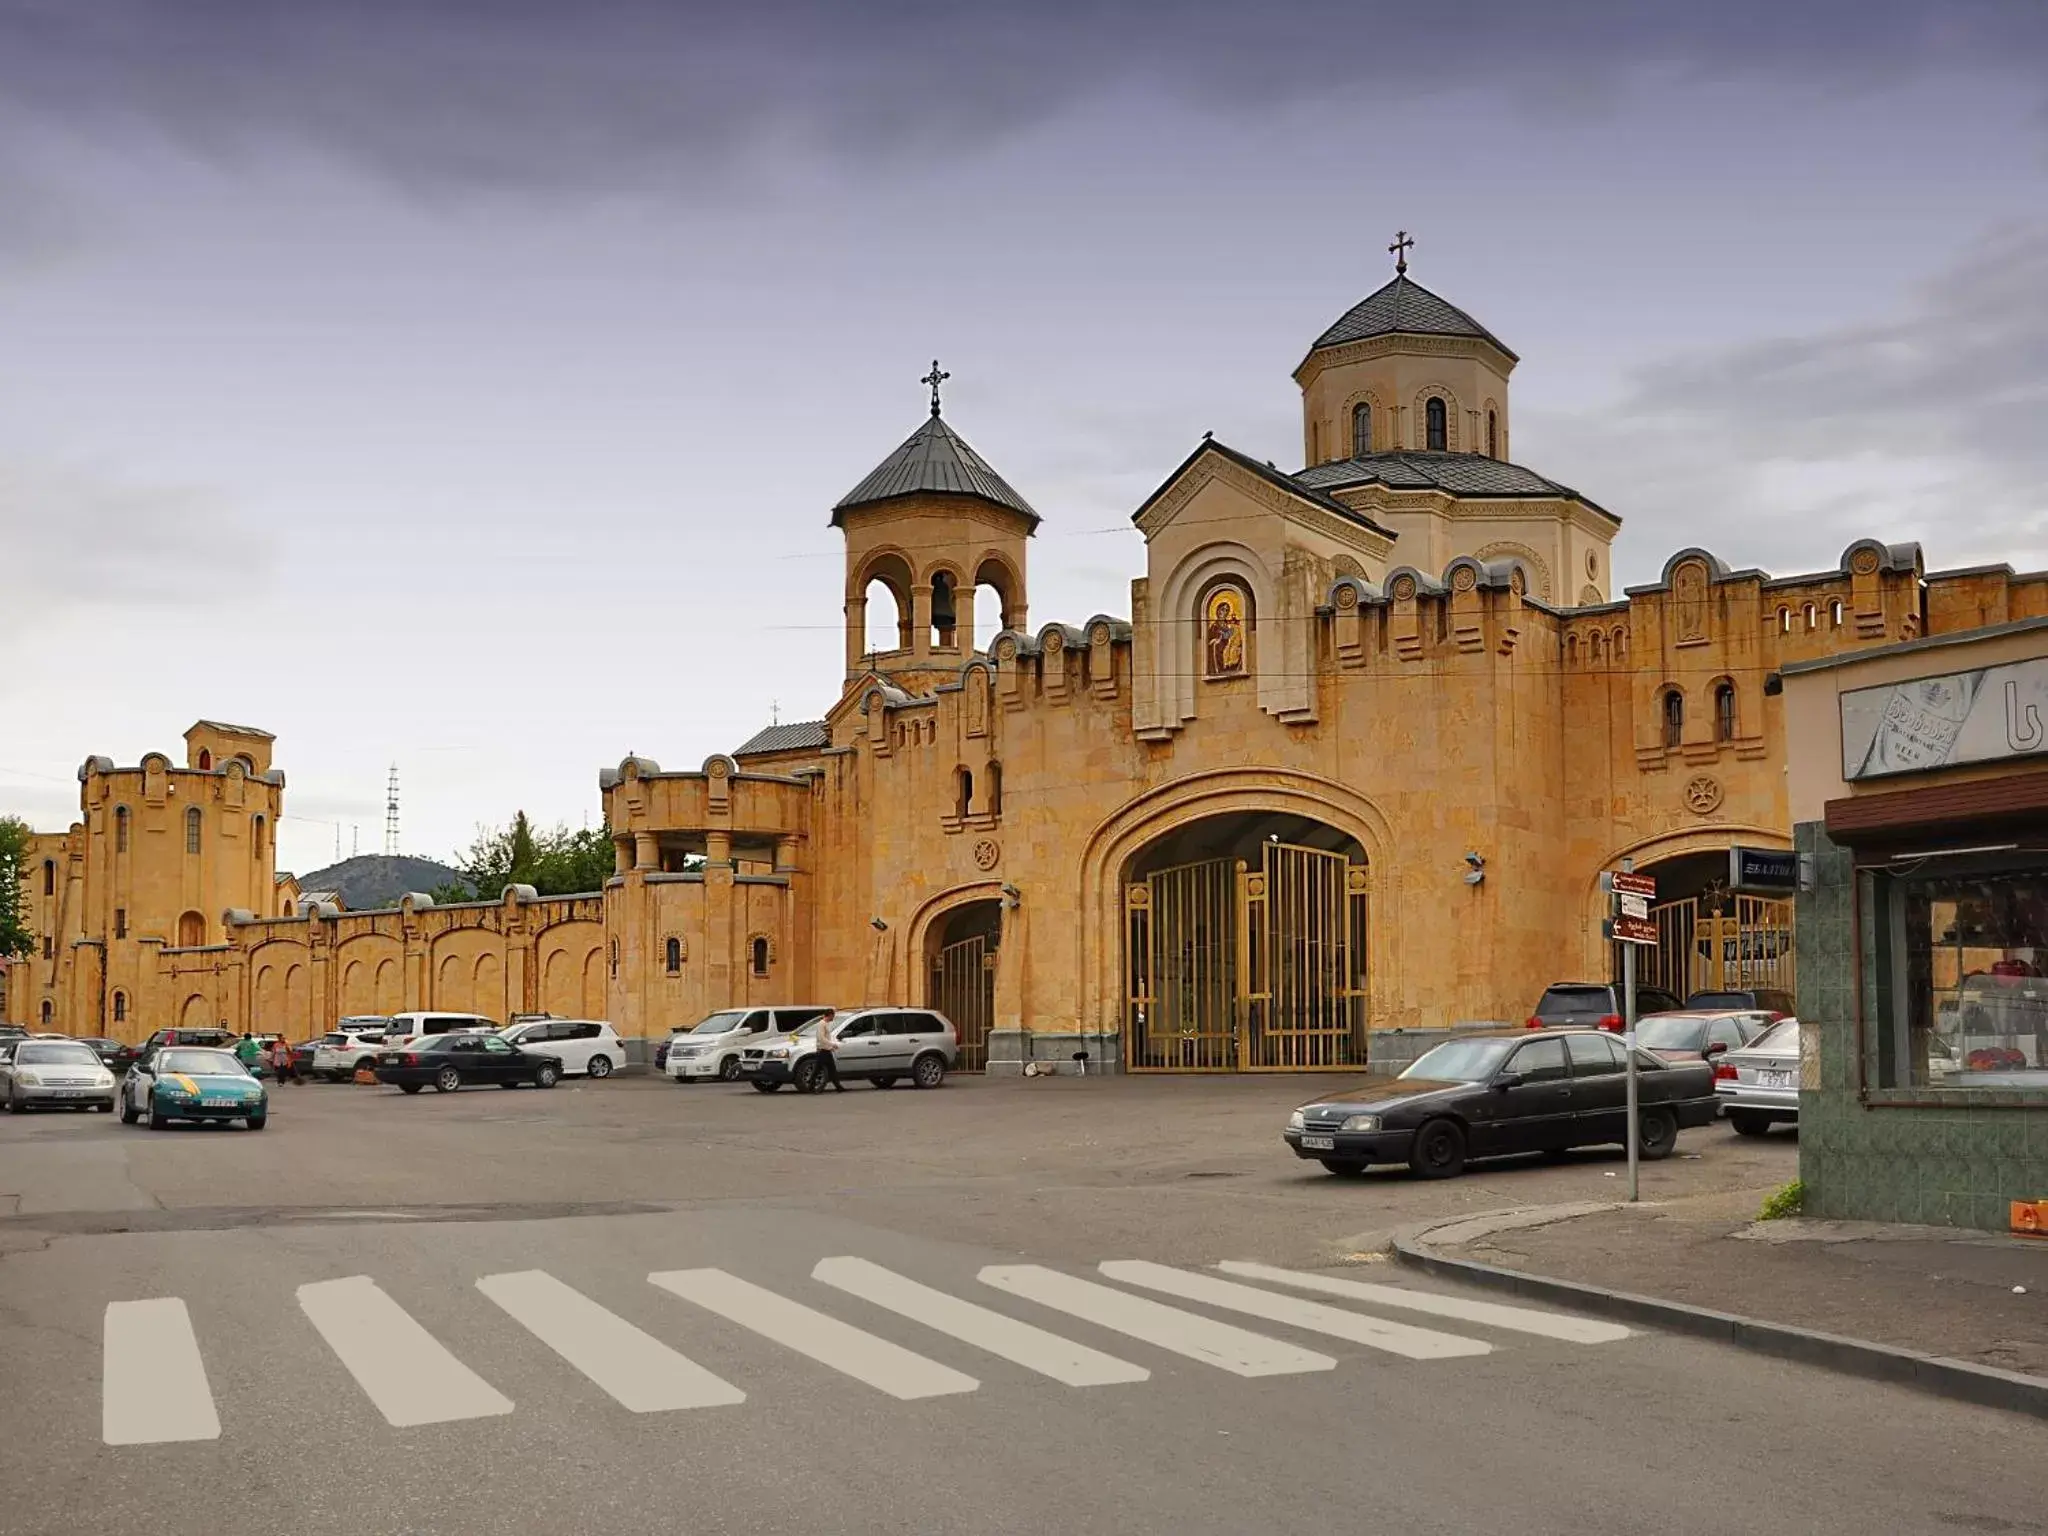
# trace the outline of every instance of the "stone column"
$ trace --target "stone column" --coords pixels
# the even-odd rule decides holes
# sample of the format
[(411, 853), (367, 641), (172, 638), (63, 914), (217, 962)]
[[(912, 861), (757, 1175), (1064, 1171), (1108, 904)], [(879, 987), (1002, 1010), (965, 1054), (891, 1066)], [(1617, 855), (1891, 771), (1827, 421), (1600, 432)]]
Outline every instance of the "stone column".
[(911, 587), (911, 654), (917, 658), (927, 657), (931, 654), (932, 588), (927, 582)]
[(639, 831), (634, 834), (634, 868), (643, 873), (656, 872), (660, 866), (660, 855), (657, 835), (650, 831)]
[(846, 667), (849, 673), (860, 672), (866, 651), (867, 603), (864, 593), (847, 599), (845, 605), (846, 627)]

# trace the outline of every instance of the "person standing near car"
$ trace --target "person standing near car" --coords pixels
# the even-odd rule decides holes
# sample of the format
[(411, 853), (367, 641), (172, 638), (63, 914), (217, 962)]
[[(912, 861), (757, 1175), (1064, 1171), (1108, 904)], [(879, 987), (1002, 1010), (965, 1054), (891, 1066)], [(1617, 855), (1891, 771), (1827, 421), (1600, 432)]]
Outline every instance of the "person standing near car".
[(236, 1042), (232, 1050), (239, 1062), (247, 1069), (253, 1071), (262, 1053), (261, 1047), (252, 1034), (244, 1032)]
[(271, 1043), (269, 1058), (273, 1079), (281, 1087), (293, 1070), (293, 1054), (290, 1042), (281, 1036)]
[(816, 1086), (822, 1089), (824, 1079), (829, 1078), (835, 1091), (844, 1092), (845, 1086), (837, 1070), (836, 1057), (838, 1042), (832, 1032), (832, 1017), (829, 1013), (819, 1019), (817, 1025), (817, 1058), (820, 1076)]

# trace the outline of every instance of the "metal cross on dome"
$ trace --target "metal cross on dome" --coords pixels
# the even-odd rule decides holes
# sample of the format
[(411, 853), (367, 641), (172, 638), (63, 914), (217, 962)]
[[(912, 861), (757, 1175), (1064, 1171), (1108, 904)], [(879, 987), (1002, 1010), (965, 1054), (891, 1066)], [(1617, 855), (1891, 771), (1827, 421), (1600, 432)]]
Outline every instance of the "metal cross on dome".
[(938, 360), (933, 359), (931, 372), (919, 381), (931, 387), (931, 413), (936, 419), (941, 413), (940, 385), (951, 377), (950, 373), (940, 369)]
[(1414, 247), (1415, 242), (1404, 229), (1397, 232), (1396, 241), (1388, 247), (1389, 252), (1397, 256), (1396, 267), (1397, 275), (1404, 275), (1407, 269), (1406, 252)]

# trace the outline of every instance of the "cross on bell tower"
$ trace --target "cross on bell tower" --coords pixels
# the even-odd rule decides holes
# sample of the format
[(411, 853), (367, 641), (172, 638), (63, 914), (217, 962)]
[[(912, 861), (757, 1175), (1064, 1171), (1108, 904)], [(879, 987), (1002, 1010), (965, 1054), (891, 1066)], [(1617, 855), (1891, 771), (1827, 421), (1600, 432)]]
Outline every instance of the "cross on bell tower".
[(1388, 247), (1389, 252), (1396, 255), (1396, 276), (1405, 275), (1407, 268), (1406, 252), (1414, 247), (1415, 242), (1404, 229), (1397, 232), (1397, 240)]
[(931, 387), (931, 416), (937, 418), (941, 413), (940, 385), (950, 378), (950, 373), (940, 369), (938, 361), (934, 358), (930, 373), (919, 381)]

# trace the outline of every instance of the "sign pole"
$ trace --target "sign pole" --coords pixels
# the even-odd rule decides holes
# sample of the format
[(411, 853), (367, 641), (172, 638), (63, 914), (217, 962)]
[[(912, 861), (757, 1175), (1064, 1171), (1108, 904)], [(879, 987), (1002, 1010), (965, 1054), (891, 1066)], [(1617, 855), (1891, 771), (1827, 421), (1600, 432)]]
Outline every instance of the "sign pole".
[[(1637, 1203), (1639, 1195), (1639, 1110), (1637, 1065), (1635, 1056), (1637, 1009), (1636, 980), (1637, 970), (1636, 943), (1623, 944), (1624, 957), (1624, 1021), (1623, 1042), (1626, 1061), (1627, 1202)], [(1623, 859), (1623, 872), (1633, 872), (1633, 859)]]

